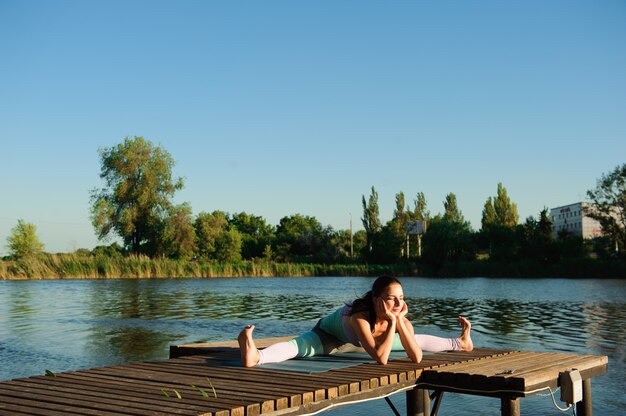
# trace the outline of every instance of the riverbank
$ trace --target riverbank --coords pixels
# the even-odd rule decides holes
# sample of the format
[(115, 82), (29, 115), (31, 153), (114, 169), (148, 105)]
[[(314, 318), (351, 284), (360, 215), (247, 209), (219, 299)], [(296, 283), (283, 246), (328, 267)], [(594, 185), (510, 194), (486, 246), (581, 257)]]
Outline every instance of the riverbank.
[(0, 279), (5, 280), (44, 279), (97, 279), (120, 278), (156, 278), (189, 277), (194, 278), (231, 277), (277, 277), (300, 276), (377, 276), (383, 274), (389, 274), (399, 276), (416, 275), (415, 266), (408, 263), (388, 265), (283, 263), (262, 260), (256, 261), (244, 261), (232, 264), (226, 263), (190, 261), (164, 258), (152, 258), (141, 255), (115, 256), (67, 254), (46, 254), (33, 258), (14, 260), (0, 260)]
[(178, 260), (163, 258), (151, 258), (143, 255), (115, 256), (68, 253), (66, 254), (46, 254), (31, 258), (16, 260), (0, 260), (0, 280), (6, 280), (142, 278), (169, 278), (256, 277), (323, 276), (375, 276), (386, 274), (397, 276), (466, 277), (557, 277), (580, 278), (626, 278), (626, 261), (618, 259), (606, 260), (583, 258), (547, 264), (531, 260), (500, 262), (477, 260), (469, 262), (446, 263), (436, 269), (427, 265), (414, 262), (408, 262), (393, 264), (335, 264), (281, 263), (264, 260), (246, 261), (231, 264), (225, 263)]

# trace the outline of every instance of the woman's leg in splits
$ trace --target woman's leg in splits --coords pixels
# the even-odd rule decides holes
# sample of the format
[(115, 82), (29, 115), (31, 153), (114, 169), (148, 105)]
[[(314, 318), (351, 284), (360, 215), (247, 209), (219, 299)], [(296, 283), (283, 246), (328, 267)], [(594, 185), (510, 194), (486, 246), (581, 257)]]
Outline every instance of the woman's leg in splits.
[(451, 351), (473, 351), (473, 343), (470, 336), (471, 328), (471, 323), (464, 317), (460, 316), (459, 321), (462, 327), (461, 335), (457, 338), (445, 338), (421, 334), (415, 334), (415, 338), (422, 351), (432, 352)]

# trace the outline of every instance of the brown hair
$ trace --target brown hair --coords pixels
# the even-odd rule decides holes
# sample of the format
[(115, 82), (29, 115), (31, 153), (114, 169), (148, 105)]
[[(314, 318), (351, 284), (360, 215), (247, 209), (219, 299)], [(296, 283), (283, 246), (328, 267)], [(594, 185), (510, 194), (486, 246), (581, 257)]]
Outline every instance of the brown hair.
[(401, 284), (399, 280), (390, 276), (379, 276), (374, 282), (371, 289), (361, 297), (354, 300), (351, 305), (351, 309), (349, 313), (349, 317), (357, 313), (364, 313), (366, 314), (372, 330), (374, 329), (376, 317), (376, 311), (373, 299), (375, 297), (379, 297), (387, 287), (393, 284)]

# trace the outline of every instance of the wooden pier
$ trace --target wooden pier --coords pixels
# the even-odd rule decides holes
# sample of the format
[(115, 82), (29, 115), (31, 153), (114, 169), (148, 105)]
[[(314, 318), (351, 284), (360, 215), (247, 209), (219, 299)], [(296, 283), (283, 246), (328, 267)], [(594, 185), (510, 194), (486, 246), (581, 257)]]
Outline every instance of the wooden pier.
[[(295, 372), (261, 367), (245, 368), (224, 364), (240, 358), (235, 342), (172, 346), (170, 359), (149, 361), (12, 380), (0, 383), (0, 415), (40, 415), (151, 416), (162, 415), (219, 416), (298, 415), (315, 413), (357, 401), (381, 398), (404, 391), (407, 396), (407, 414), (411, 416), (436, 415), (443, 393), (448, 391), (497, 397), (501, 400), (502, 416), (520, 415), (520, 399), (539, 392), (547, 387), (558, 388), (558, 373), (575, 368), (579, 370), (583, 380), (584, 400), (577, 405), (579, 415), (591, 415), (591, 378), (607, 371), (608, 361), (607, 356), (598, 356), (483, 349), (476, 349), (471, 352), (449, 352), (426, 355), (421, 363), (415, 364), (406, 359), (392, 360), (385, 366), (369, 363), (314, 373)], [(258, 340), (257, 344), (261, 347), (281, 339)]]

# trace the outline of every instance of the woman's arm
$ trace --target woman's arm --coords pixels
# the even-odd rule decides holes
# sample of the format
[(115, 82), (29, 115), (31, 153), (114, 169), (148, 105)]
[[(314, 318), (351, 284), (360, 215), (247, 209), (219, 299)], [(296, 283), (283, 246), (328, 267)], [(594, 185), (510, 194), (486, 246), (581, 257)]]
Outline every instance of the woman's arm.
[[(365, 315), (361, 313), (357, 313), (350, 318), (349, 322), (356, 334), (362, 346), (368, 354), (380, 364), (385, 365), (388, 361), (392, 349), (396, 327), (396, 317), (389, 312), (386, 316), (388, 324), (386, 329), (382, 336), (382, 342), (377, 343), (372, 334), (372, 329), (370, 324)], [(380, 304), (376, 305), (377, 308), (386, 308), (382, 299)]]
[(414, 334), (414, 329), (411, 323), (406, 317), (408, 310), (407, 306), (405, 302), (401, 311), (397, 318), (397, 330), (402, 344), (408, 356), (413, 362), (418, 363), (422, 360), (422, 351), (416, 341)]

